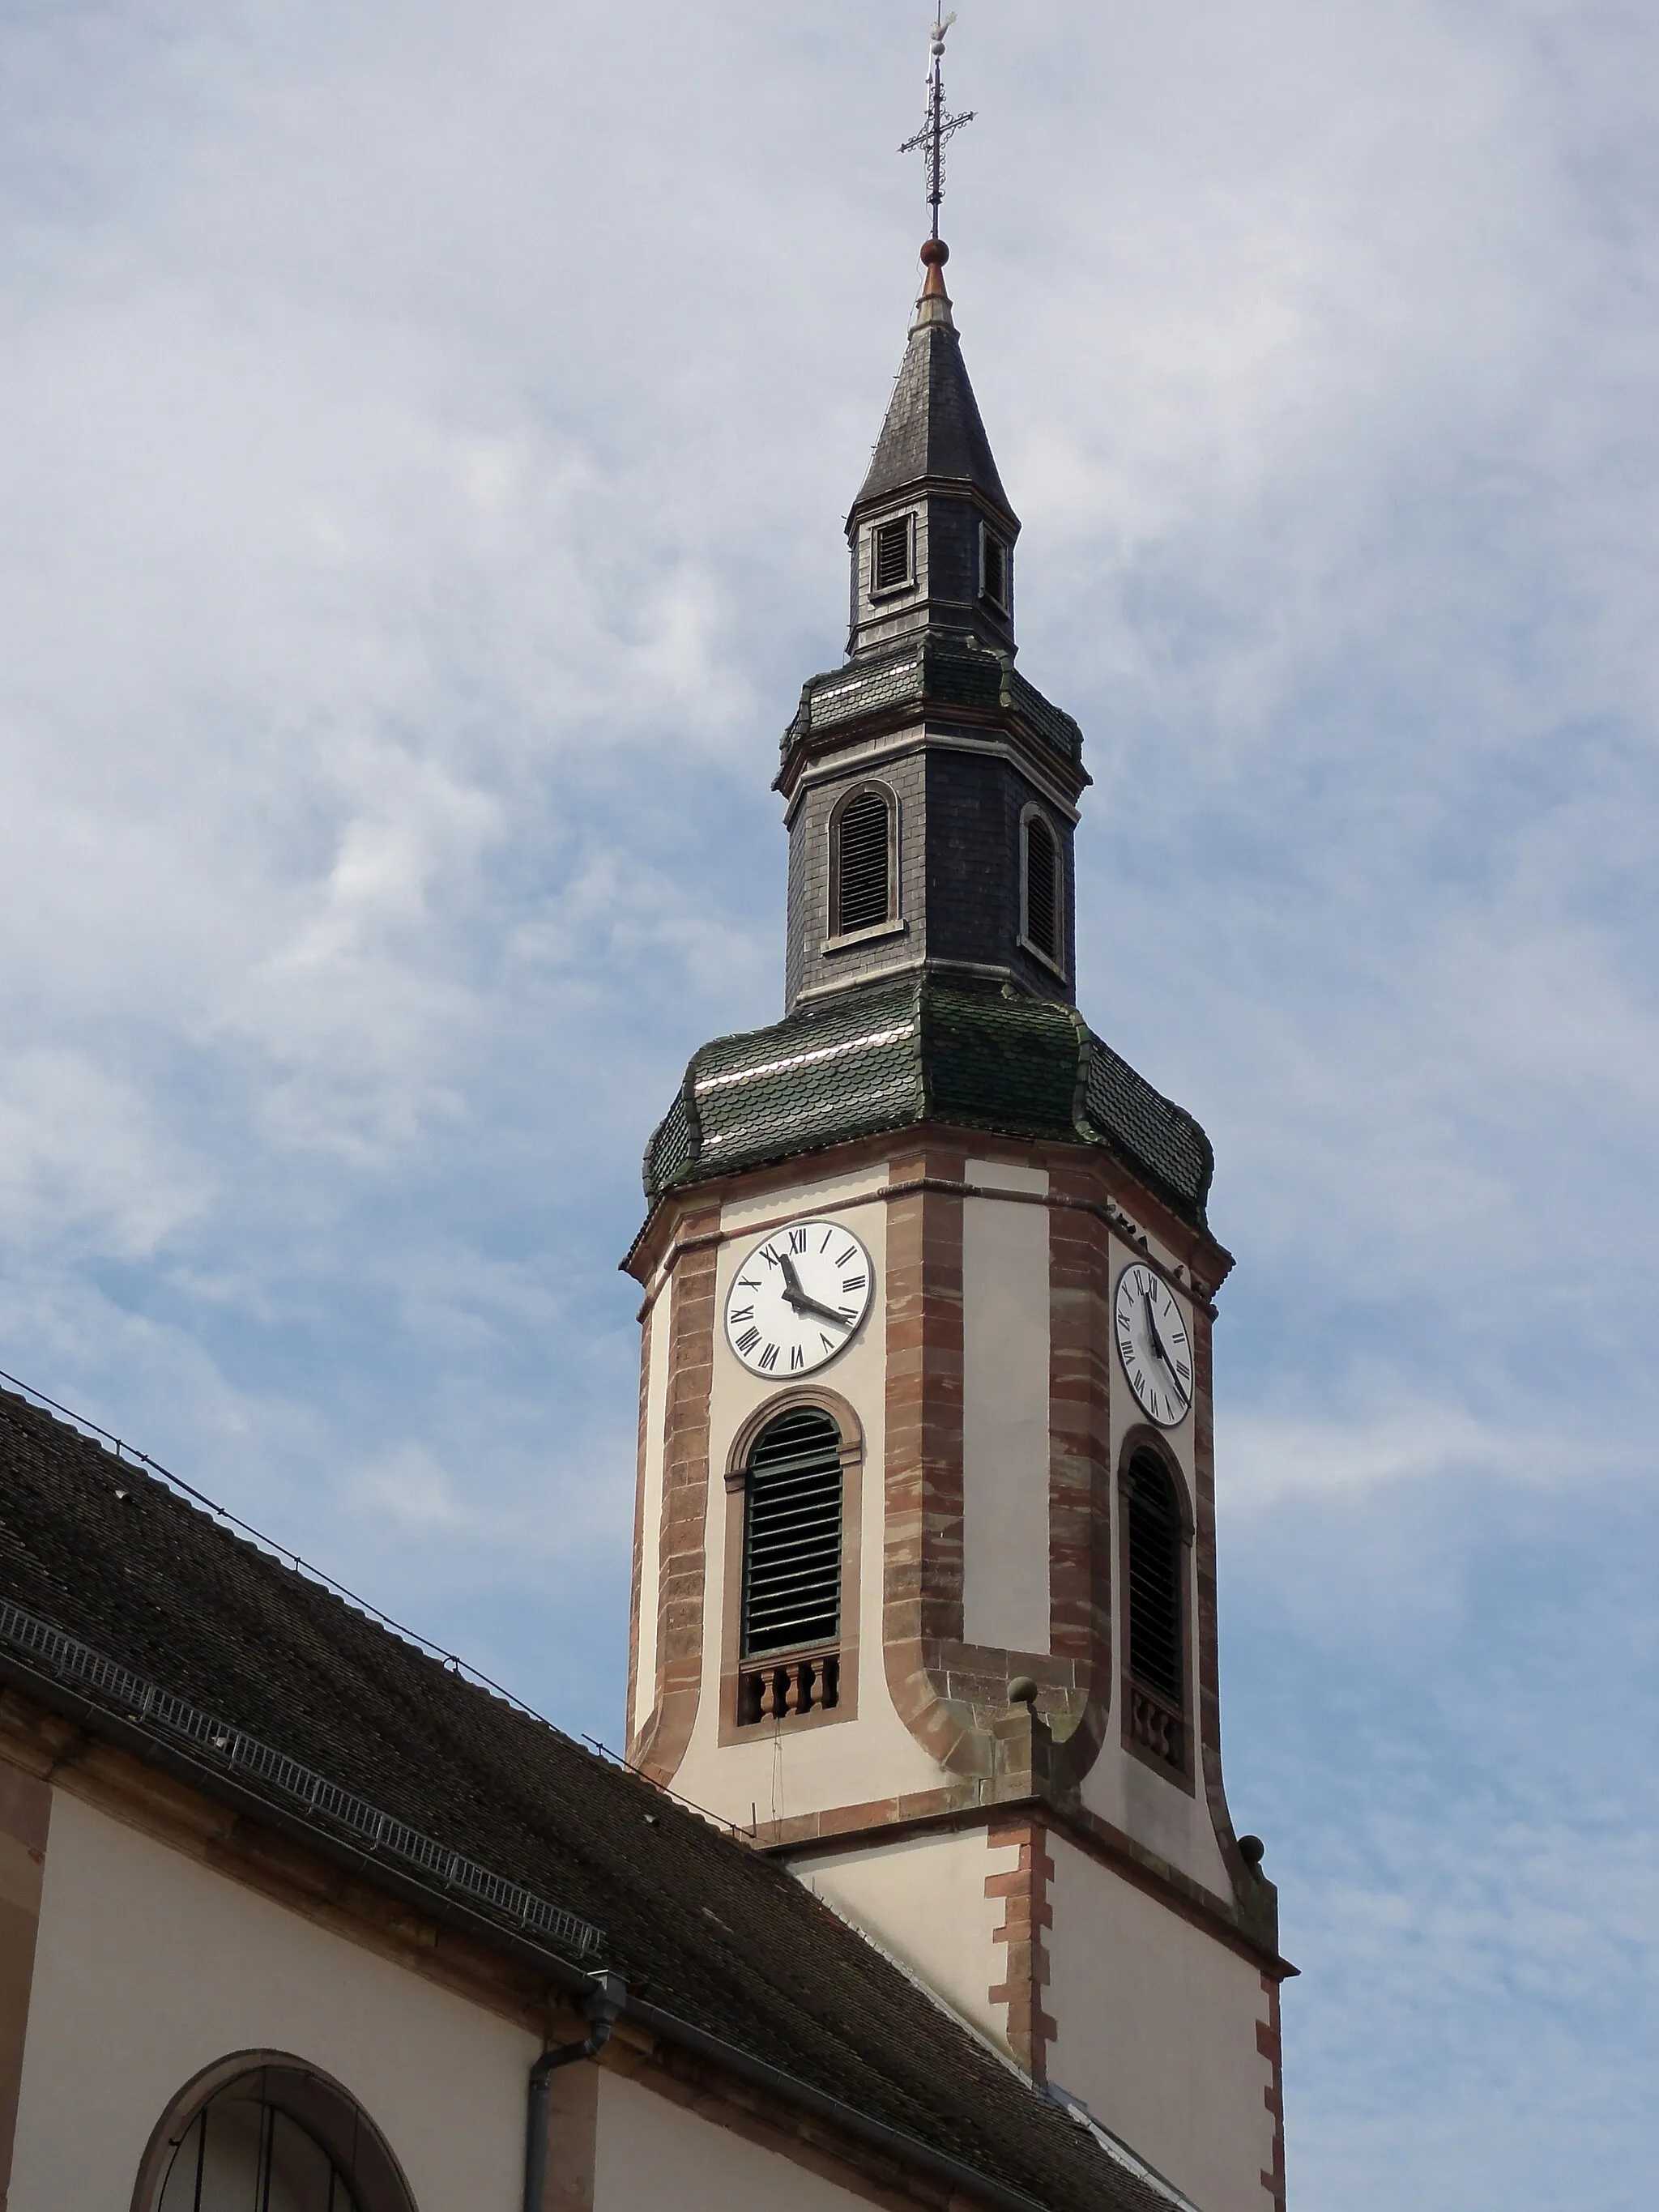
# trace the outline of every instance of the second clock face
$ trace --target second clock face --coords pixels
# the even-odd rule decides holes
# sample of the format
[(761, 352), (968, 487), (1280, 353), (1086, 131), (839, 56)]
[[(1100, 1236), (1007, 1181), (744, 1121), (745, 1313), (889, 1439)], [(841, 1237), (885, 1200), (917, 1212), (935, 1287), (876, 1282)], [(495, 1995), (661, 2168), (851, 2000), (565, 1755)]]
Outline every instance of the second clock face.
[(1134, 1262), (1120, 1273), (1114, 1305), (1114, 1326), (1121, 1357), (1128, 1382), (1141, 1408), (1160, 1426), (1175, 1428), (1190, 1409), (1194, 1384), (1193, 1351), (1178, 1303), (1159, 1274), (1149, 1267)]
[(731, 1348), (744, 1365), (759, 1376), (786, 1377), (811, 1372), (835, 1358), (856, 1333), (868, 1313), (873, 1293), (873, 1269), (868, 1251), (857, 1237), (836, 1221), (813, 1218), (777, 1230), (748, 1253), (739, 1266), (726, 1299), (726, 1328)]

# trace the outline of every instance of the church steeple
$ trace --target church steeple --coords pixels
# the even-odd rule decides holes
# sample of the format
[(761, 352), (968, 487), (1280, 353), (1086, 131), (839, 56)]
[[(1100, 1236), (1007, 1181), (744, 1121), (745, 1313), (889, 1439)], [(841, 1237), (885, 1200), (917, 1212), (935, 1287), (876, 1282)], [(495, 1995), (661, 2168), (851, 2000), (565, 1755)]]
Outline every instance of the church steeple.
[[(1087, 778), (1079, 728), (1014, 666), (1012, 553), (1018, 531), (963, 362), (935, 219), (900, 374), (848, 527), (854, 577), (848, 658), (804, 684), (776, 775), (789, 836), (786, 1012), (778, 1023), (702, 1046), (646, 1151), (648, 1217), (626, 1262), (645, 1293), (629, 1759), (774, 1850), (1082, 2118), (1090, 2112), (1207, 2212), (1284, 2212), (1275, 1895), (1255, 1839), (1234, 1835), (1222, 1783), (1218, 1722), (1211, 1321), (1231, 1261), (1206, 1219), (1212, 1154), (1201, 1127), (1097, 1037), (1076, 1009), (1073, 834)], [(934, 23), (924, 150), (936, 218), (945, 139), (942, 12)]]
[(1078, 799), (1088, 784), (1079, 726), (1014, 670), (1013, 552), (1020, 526), (1000, 479), (963, 361), (943, 273), (949, 250), (935, 235), (921, 249), (926, 274), (902, 366), (866, 478), (847, 522), (853, 579), (848, 664), (809, 680), (784, 739), (777, 787), (786, 799), (791, 847), (786, 997), (791, 1012), (873, 981), (921, 975), (1065, 1003), (1074, 999), (1072, 847)]
[(896, 382), (869, 470), (847, 521), (853, 568), (848, 652), (855, 654), (917, 631), (937, 627), (970, 635), (995, 650), (1013, 651), (1012, 553), (1020, 526), (1002, 485), (967, 371), (943, 274), (950, 249), (935, 237), (921, 250), (927, 273)]

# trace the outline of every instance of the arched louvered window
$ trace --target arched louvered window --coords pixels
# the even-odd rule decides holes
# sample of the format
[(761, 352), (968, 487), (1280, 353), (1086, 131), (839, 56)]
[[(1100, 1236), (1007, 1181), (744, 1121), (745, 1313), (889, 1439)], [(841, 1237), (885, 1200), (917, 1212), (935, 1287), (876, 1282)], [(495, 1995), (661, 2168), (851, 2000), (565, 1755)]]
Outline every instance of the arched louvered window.
[(842, 1476), (840, 1431), (832, 1417), (817, 1407), (799, 1407), (782, 1414), (763, 1431), (750, 1451), (747, 1466), (741, 1638), (742, 1657), (748, 1658), (835, 1641), (840, 1630), (842, 1560)]
[(1141, 1451), (1131, 1460), (1124, 1488), (1127, 1528), (1129, 1674), (1179, 1710), (1184, 1699), (1182, 1621), (1182, 1534), (1179, 1509), (1170, 1475), (1153, 1452)]
[(878, 787), (866, 787), (853, 793), (842, 805), (833, 820), (832, 862), (833, 935), (842, 936), (886, 923), (893, 915), (893, 803), (890, 794)]
[(1033, 810), (1024, 817), (1024, 933), (1029, 943), (1056, 967), (1062, 965), (1060, 861), (1058, 841), (1051, 826), (1042, 814)]

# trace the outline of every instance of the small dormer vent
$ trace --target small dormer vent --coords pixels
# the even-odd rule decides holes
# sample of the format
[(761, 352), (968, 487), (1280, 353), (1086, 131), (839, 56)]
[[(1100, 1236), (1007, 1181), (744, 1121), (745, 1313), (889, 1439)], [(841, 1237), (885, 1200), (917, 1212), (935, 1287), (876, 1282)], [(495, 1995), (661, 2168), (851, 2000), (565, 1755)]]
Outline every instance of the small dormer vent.
[(913, 517), (908, 514), (878, 524), (873, 530), (871, 591), (873, 596), (900, 590), (913, 580)]

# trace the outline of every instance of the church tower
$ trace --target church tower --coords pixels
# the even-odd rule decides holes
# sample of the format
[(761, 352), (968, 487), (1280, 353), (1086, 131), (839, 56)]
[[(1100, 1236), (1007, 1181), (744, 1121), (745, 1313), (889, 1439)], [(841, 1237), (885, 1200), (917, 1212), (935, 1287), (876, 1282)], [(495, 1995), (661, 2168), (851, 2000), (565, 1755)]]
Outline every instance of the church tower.
[(745, 1832), (930, 1986), (1032, 2080), (1125, 2144), (1205, 2212), (1267, 2212), (1284, 2203), (1275, 1891), (1229, 1817), (1219, 1759), (1211, 1367), (1213, 1303), (1231, 1264), (1206, 1218), (1212, 1153), (1201, 1128), (1095, 1036), (1075, 1008), (1073, 831), (1086, 784), (1079, 728), (1015, 667), (1016, 516), (1000, 480), (966, 371), (935, 236), (890, 408), (848, 522), (851, 612), (846, 661), (804, 685), (776, 776), (790, 840), (785, 1018), (699, 1049), (645, 1157), (648, 1215), (625, 1264), (642, 1287), (643, 1348), (628, 1739), (635, 1764)]

